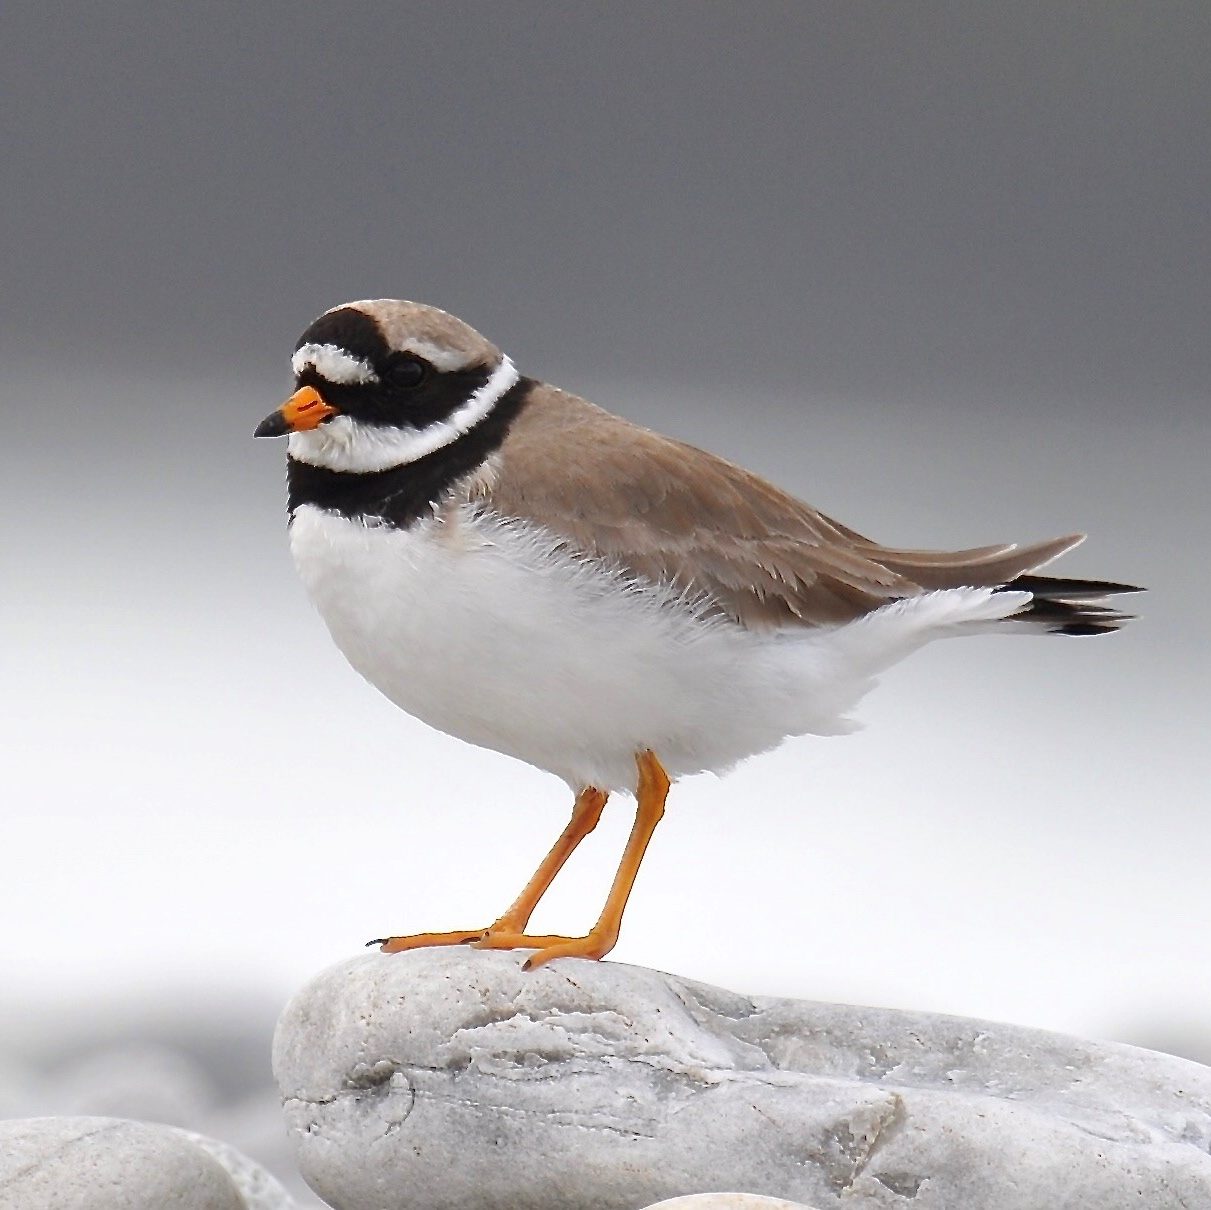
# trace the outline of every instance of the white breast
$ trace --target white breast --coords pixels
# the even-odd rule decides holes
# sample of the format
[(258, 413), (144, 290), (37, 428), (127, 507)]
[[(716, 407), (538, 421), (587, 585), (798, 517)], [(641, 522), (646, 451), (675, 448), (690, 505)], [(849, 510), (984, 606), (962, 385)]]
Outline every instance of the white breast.
[[(672, 775), (724, 769), (794, 733), (830, 734), (853, 729), (843, 716), (872, 683), (872, 674), (946, 626), (982, 620), (1021, 608), (1020, 600), (988, 607), (989, 593), (977, 589), (968, 609), (953, 592), (928, 594), (843, 627), (760, 635), (706, 615), (674, 590), (635, 582), (597, 562), (563, 552), (556, 538), (536, 527), (464, 509), (402, 530), (354, 521), (304, 505), (291, 525), (291, 550), (304, 583), (342, 653), (363, 676), (405, 711), (454, 736), (522, 759), (580, 786), (630, 789), (636, 750), (652, 747)], [(943, 611), (919, 607), (930, 600), (954, 597)]]

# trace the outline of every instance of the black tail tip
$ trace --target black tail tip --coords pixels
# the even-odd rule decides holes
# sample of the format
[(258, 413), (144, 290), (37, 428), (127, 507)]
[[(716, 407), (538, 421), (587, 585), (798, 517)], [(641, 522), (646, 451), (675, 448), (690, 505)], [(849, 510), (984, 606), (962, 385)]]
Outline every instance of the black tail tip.
[(1112, 633), (1133, 619), (1133, 615), (1120, 612), (1107, 602), (1109, 598), (1119, 595), (1144, 591), (1141, 587), (1118, 582), (1026, 575), (1017, 578), (1004, 587), (1008, 590), (1026, 591), (1033, 595), (1033, 602), (1014, 618), (1032, 622), (1052, 633), (1074, 636), (1088, 636)]
[(1051, 633), (1073, 636), (1091, 636), (1112, 633), (1120, 629), (1125, 622), (1132, 620), (1132, 615), (1119, 615), (1114, 622), (1097, 623), (1091, 622), (1075, 622), (1051, 628)]

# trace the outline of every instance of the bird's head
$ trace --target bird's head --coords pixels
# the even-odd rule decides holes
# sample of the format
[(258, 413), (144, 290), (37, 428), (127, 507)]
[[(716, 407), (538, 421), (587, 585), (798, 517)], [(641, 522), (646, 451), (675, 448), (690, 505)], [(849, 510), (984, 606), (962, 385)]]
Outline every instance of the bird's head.
[(291, 458), (333, 470), (368, 473), (414, 462), (454, 442), (479, 424), (518, 382), (518, 374), (508, 357), (461, 320), (436, 308), (401, 300), (370, 300), (344, 304), (321, 315), (300, 336), (292, 360), (296, 389), (289, 399), (261, 422), (254, 434), (259, 437), (288, 436)]

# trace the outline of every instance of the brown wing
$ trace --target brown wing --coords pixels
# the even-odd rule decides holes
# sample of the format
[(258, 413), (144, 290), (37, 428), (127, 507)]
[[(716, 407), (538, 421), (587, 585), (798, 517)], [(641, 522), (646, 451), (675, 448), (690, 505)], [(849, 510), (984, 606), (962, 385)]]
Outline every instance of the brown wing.
[(880, 547), (749, 472), (717, 457), (634, 425), (566, 392), (539, 384), (501, 449), (499, 473), (484, 493), (495, 510), (532, 521), (565, 538), (572, 548), (619, 564), (636, 575), (707, 593), (724, 613), (752, 628), (823, 624), (853, 619), (891, 600), (934, 588), (968, 585), (998, 585), (1049, 560), (1080, 540), (1074, 536), (1022, 549), (1005, 545), (958, 552), (914, 552)]

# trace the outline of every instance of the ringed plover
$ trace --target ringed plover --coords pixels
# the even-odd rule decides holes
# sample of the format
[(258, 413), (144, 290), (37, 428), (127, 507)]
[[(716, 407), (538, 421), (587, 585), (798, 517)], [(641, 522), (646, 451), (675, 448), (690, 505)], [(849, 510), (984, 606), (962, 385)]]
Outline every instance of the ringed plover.
[[(1083, 536), (949, 552), (882, 547), (735, 464), (628, 422), (572, 394), (522, 375), (506, 355), (462, 321), (436, 308), (398, 299), (347, 303), (323, 314), (302, 334), (292, 357), (296, 391), (255, 430), (258, 437), (288, 435), (289, 542), (298, 573), (338, 647), (356, 670), (400, 708), (444, 732), (533, 764), (566, 780), (576, 797), (570, 821), (515, 902), (488, 928), (379, 939), (388, 953), (444, 943), (534, 950), (529, 967), (563, 956), (602, 957), (614, 946), (629, 893), (673, 779), (702, 771), (721, 772), (791, 736), (852, 731), (850, 713), (881, 672), (937, 637), (1013, 629), (1083, 636), (1113, 631), (1127, 618), (1106, 601), (1133, 586), (1036, 574)], [(534, 908), (574, 849), (595, 826), (612, 791), (635, 791), (636, 819), (602, 914), (588, 934), (576, 937), (526, 934)]]

